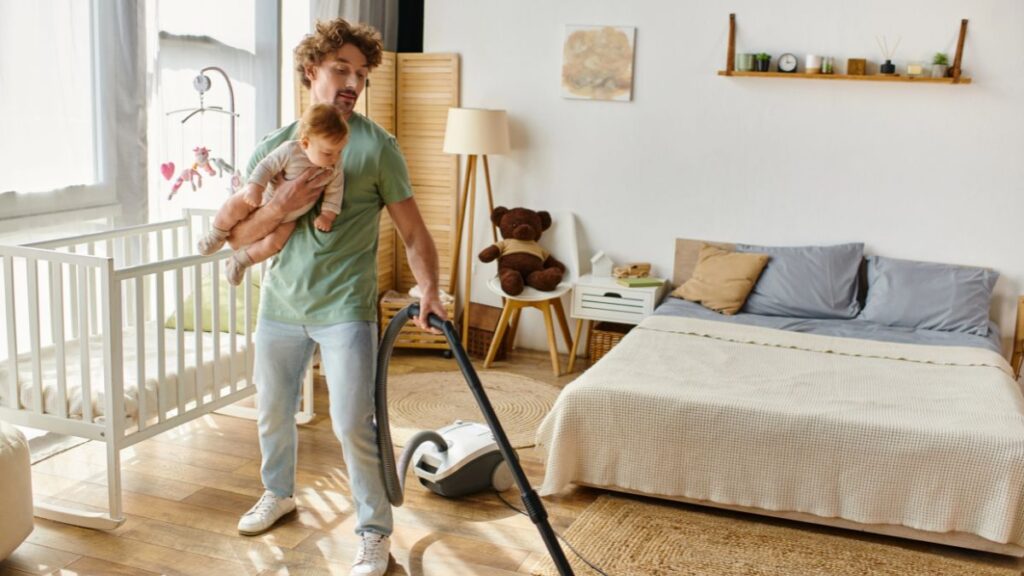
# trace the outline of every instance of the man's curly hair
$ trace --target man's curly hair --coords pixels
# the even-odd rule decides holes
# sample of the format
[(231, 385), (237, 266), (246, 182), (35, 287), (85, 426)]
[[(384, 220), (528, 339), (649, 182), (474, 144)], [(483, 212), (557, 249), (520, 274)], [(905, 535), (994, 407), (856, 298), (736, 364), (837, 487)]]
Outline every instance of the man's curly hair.
[(345, 44), (355, 45), (367, 60), (367, 65), (372, 70), (381, 64), (383, 47), (381, 37), (378, 31), (371, 26), (359, 23), (352, 24), (343, 19), (340, 18), (328, 21), (316, 21), (314, 33), (305, 36), (294, 51), (295, 68), (300, 74), (303, 85), (309, 88), (311, 84), (305, 73), (306, 67), (319, 65), (327, 56), (336, 52)]

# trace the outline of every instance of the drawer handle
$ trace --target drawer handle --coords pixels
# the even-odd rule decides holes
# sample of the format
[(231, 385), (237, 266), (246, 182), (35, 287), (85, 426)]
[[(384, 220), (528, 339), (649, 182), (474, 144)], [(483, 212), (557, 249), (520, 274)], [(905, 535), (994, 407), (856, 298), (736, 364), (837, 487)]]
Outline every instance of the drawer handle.
[(622, 295), (617, 293), (611, 292), (605, 292), (602, 296), (607, 297), (622, 298)]

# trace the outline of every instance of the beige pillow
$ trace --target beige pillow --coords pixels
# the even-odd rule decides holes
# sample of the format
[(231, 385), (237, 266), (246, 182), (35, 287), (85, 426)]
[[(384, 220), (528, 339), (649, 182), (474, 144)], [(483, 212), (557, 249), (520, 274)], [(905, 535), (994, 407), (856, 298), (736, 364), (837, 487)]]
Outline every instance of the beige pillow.
[(753, 287), (770, 258), (768, 254), (732, 252), (706, 244), (701, 247), (696, 266), (690, 279), (676, 289), (671, 295), (688, 300), (697, 302), (708, 308), (727, 315), (733, 315), (741, 309)]

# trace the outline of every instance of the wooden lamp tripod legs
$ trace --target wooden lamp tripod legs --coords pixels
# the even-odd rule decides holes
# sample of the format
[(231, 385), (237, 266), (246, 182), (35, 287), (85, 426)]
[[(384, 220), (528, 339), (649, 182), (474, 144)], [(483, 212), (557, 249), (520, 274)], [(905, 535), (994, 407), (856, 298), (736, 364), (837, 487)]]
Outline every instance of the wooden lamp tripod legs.
[[(468, 343), (469, 313), (469, 304), (471, 300), (472, 268), (474, 258), (473, 249), (473, 237), (475, 210), (477, 155), (467, 155), (466, 172), (462, 192), (459, 203), (459, 211), (456, 226), (456, 232), (455, 243), (452, 255), (451, 271), (448, 292), (454, 296), (457, 286), (459, 262), (461, 251), (462, 240), (468, 205), (468, 227), (465, 227), (466, 241), (466, 253), (464, 277), (464, 293), (461, 300), (463, 303), (461, 339), (463, 347), (467, 347)], [(488, 160), (486, 155), (481, 155), (483, 160), (488, 206), (488, 220), (494, 208), (493, 195), (490, 181)], [(496, 227), (492, 224), (492, 237), (497, 243), (497, 234)]]

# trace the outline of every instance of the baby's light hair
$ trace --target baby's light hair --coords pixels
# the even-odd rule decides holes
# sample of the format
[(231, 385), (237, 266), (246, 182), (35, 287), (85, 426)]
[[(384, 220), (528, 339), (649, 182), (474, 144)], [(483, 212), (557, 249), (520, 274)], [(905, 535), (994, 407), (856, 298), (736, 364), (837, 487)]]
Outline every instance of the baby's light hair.
[(331, 104), (321, 104), (312, 105), (306, 110), (301, 119), (299, 128), (300, 138), (309, 138), (315, 136), (325, 138), (333, 142), (337, 142), (348, 136), (349, 128), (341, 112)]

